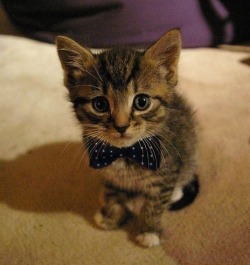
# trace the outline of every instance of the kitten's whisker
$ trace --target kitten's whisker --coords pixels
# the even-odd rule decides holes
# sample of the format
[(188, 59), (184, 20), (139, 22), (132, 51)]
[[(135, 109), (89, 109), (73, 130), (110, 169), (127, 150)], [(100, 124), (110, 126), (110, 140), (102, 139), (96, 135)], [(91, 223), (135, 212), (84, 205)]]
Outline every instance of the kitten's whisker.
[[(156, 155), (154, 149), (152, 148), (152, 144), (150, 142), (147, 138), (151, 136), (150, 133), (148, 136), (147, 133), (146, 133), (142, 135), (144, 135), (144, 137), (143, 141), (145, 141), (145, 142), (149, 148), (150, 153), (153, 157), (153, 158), (157, 163)], [(156, 145), (156, 149), (160, 152), (159, 146), (158, 148)]]
[(84, 140), (85, 145), (91, 144), (94, 140), (95, 142), (97, 138), (94, 138), (98, 135), (98, 131), (97, 130), (93, 130), (92, 128), (91, 132), (89, 129), (88, 132), (85, 132), (84, 139)]
[(88, 84), (78, 84), (80, 85), (76, 85), (72, 86), (72, 88), (83, 87), (91, 87), (95, 88), (99, 90), (101, 90), (101, 88), (100, 87)]
[(66, 147), (65, 145), (61, 151), (60, 150), (59, 157), (63, 156), (66, 151), (66, 149), (68, 149), (71, 144), (72, 146), (73, 142), (70, 142), (66, 144)]
[(176, 109), (168, 108), (169, 110), (177, 112), (182, 112), (180, 110)]
[(74, 164), (75, 164), (77, 158), (79, 153), (83, 150), (83, 146), (81, 145), (80, 145), (77, 150), (75, 154), (74, 155), (73, 159), (71, 161), (71, 175), (72, 173), (73, 168), (75, 168)]
[[(160, 143), (160, 147), (159, 148), (156, 142), (155, 144), (155, 139), (153, 138), (152, 137), (153, 141), (152, 139), (152, 144), (154, 144), (155, 148), (159, 150), (161, 157), (161, 159), (164, 163), (165, 168), (167, 165), (165, 159), (166, 161), (163, 151), (167, 154), (170, 159), (171, 157), (167, 149), (160, 139), (158, 139)], [(155, 136), (153, 132), (152, 134), (149, 130), (147, 130), (149, 134), (151, 137), (154, 136)]]
[(82, 69), (80, 69), (87, 73), (91, 76), (101, 85), (102, 85), (102, 81), (101, 83), (100, 80), (95, 76), (87, 70), (86, 69), (87, 68)]
[[(84, 152), (84, 156), (88, 151), (89, 145), (90, 147), (92, 143), (97, 141), (95, 140), (96, 139), (91, 137), (87, 135), (85, 135), (87, 136), (85, 137), (90, 139), (85, 139), (84, 142), (85, 149)], [(89, 156), (91, 159), (91, 154), (89, 151)]]
[(93, 66), (96, 72), (99, 77), (100, 80), (102, 84), (104, 83), (102, 78), (100, 74), (99, 73), (99, 72), (94, 64), (93, 65)]
[(166, 168), (167, 165), (166, 158), (164, 154), (164, 151), (166, 155), (171, 159), (171, 156), (168, 150), (162, 142), (162, 141), (159, 140), (161, 148), (161, 152), (160, 150), (162, 159), (164, 161), (164, 165)]
[[(87, 152), (89, 152), (89, 159), (91, 159), (93, 154), (94, 154), (95, 146), (95, 144), (93, 146), (91, 149), (91, 150), (88, 151), (90, 145), (91, 146), (93, 143), (98, 143), (103, 141), (100, 139), (99, 131), (95, 131), (97, 132), (92, 132), (85, 135), (86, 138), (90, 138), (89, 139), (85, 139), (84, 144), (85, 142), (85, 149), (80, 160), (80, 163), (82, 159)], [(87, 165), (87, 160), (85, 160), (85, 165)], [(98, 136), (99, 138), (97, 138)]]
[[(98, 144), (102, 142), (104, 142), (104, 149), (106, 145), (105, 137), (98, 131), (94, 136), (95, 138), (96, 143)], [(89, 154), (90, 158), (91, 158), (95, 149), (95, 145), (92, 145), (94, 146), (90, 149), (92, 150), (89, 150)], [(98, 157), (103, 145), (99, 148), (99, 149), (97, 153), (97, 157)], [(93, 136), (94, 135), (90, 136), (93, 137)]]
[[(74, 163), (75, 163), (77, 157), (81, 150), (84, 150), (81, 144), (77, 149), (76, 153), (75, 153), (73, 158), (69, 164), (71, 169), (70, 173), (71, 172), (72, 174), (72, 168), (74, 167)], [(71, 142), (67, 144), (62, 151), (61, 154), (62, 155), (66, 150), (67, 149), (74, 143), (72, 142)]]
[(177, 138), (177, 135), (167, 128), (165, 127), (164, 126), (163, 130), (170, 133)]
[(150, 157), (151, 156), (152, 156), (156, 163), (156, 167), (158, 167), (157, 162), (156, 155), (154, 149), (152, 147), (152, 143), (151, 142), (154, 140), (150, 140), (152, 141), (150, 142), (147, 138), (143, 139), (146, 141), (149, 146), (151, 153)]
[(102, 139), (103, 144), (101, 145), (97, 154), (97, 158), (98, 157), (100, 152), (102, 152), (105, 148), (107, 143), (103, 140)]
[(169, 141), (166, 137), (159, 133), (158, 134), (159, 136), (163, 138), (165, 139), (163, 140), (166, 140), (173, 148), (177, 153), (182, 160), (182, 157), (177, 149), (171, 142), (172, 141)]
[[(142, 155), (144, 158), (144, 150), (142, 146), (141, 145), (140, 141), (138, 141), (139, 144), (142, 151)], [(143, 160), (143, 158), (141, 159)], [(144, 161), (142, 161), (142, 162), (143, 162)]]
[[(182, 160), (182, 158), (178, 150), (177, 149), (165, 135), (162, 134), (164, 133), (159, 132), (155, 132), (155, 135), (157, 135), (165, 140), (169, 143), (169, 146), (170, 144), (179, 156), (181, 158)], [(161, 128), (166, 131), (171, 133), (177, 138), (175, 139), (179, 141), (177, 135), (176, 135), (168, 129), (166, 128)], [(163, 145), (164, 147), (166, 146), (164, 145)]]
[(146, 142), (145, 143), (145, 139), (142, 138), (142, 141), (145, 147), (147, 154), (147, 162), (149, 168), (149, 154)]
[[(181, 143), (181, 142), (178, 137), (177, 135), (167, 128), (163, 128), (163, 129), (166, 133), (167, 135), (169, 133), (173, 135), (178, 142)], [(164, 135), (163, 134), (159, 132), (159, 134), (163, 135), (161, 136), (164, 137)]]
[[(82, 159), (81, 157), (82, 160), (84, 154), (85, 156), (87, 150), (89, 153), (89, 158), (91, 159), (95, 149), (95, 145), (93, 145), (94, 146), (88, 151), (88, 149), (91, 144), (92, 146), (92, 144), (93, 142), (98, 144), (98, 143), (102, 141), (103, 140), (98, 140), (100, 139), (96, 138), (97, 136), (101, 137), (98, 134), (98, 132), (94, 134), (93, 133), (86, 135), (86, 137), (90, 138), (86, 140), (85, 143), (85, 150), (83, 155), (82, 155)], [(85, 161), (86, 163), (86, 160)]]
[(69, 147), (69, 146), (73, 144), (73, 142), (70, 142), (66, 144), (66, 145), (60, 153), (60, 157), (61, 156), (65, 153), (63, 152), (67, 152), (66, 151)]
[[(83, 150), (82, 154), (79, 160), (78, 167), (77, 165), (77, 170), (79, 170), (79, 168), (83, 159), (85, 156), (86, 152), (84, 148), (80, 149)], [(86, 160), (85, 160), (83, 164), (84, 164), (85, 167), (87, 165)]]

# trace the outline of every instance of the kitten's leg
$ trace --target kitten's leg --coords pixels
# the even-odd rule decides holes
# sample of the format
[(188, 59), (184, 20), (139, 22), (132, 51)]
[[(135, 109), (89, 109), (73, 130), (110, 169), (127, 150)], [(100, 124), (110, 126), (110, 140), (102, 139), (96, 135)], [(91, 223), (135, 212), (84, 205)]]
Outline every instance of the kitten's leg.
[(161, 235), (162, 229), (161, 224), (161, 220), (163, 212), (168, 204), (169, 204), (173, 189), (166, 191), (168, 192), (162, 193), (159, 192), (159, 196), (148, 196), (139, 216), (138, 222), (139, 230), (139, 234), (136, 238), (139, 244), (145, 247), (149, 247), (156, 246), (161, 244)]
[(108, 230), (116, 229), (117, 228), (127, 221), (130, 216), (128, 210), (124, 207), (123, 198), (122, 194), (113, 189), (107, 188), (105, 189), (104, 189), (101, 203), (102, 205), (101, 209), (97, 212), (94, 218), (95, 221), (98, 226), (103, 229)]

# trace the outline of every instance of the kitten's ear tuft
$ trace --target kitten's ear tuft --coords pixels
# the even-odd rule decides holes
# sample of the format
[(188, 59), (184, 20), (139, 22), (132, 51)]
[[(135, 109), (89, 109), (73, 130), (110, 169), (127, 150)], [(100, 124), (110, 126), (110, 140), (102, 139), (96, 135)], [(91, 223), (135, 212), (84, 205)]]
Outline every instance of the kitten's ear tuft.
[(146, 60), (151, 61), (158, 67), (159, 67), (161, 71), (164, 75), (171, 87), (172, 86), (176, 85), (178, 76), (177, 77), (178, 67), (177, 68), (180, 55), (181, 47), (182, 43), (181, 38), (181, 34), (179, 29), (175, 29), (168, 32), (164, 35), (154, 44), (146, 50), (145, 55)]
[(57, 36), (56, 40), (56, 44), (59, 57), (63, 69), (66, 73), (76, 77), (78, 74), (78, 77), (80, 73), (84, 72), (84, 69), (88, 68), (89, 65), (93, 63), (94, 59), (94, 57), (92, 53), (87, 49), (83, 47), (71, 39), (67, 37), (63, 36)]

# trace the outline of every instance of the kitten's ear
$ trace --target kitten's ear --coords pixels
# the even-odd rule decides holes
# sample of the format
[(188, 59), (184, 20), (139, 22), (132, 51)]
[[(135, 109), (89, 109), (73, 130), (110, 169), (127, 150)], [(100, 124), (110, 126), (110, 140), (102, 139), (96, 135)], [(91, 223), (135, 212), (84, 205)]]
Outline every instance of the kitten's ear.
[(175, 29), (168, 32), (164, 35), (154, 44), (146, 50), (145, 55), (146, 60), (154, 63), (160, 70), (168, 82), (170, 86), (176, 85), (178, 76), (177, 77), (178, 67), (177, 68), (180, 55), (181, 47), (181, 34), (179, 29)]
[(67, 37), (63, 36), (57, 36), (56, 41), (57, 49), (59, 57), (62, 67), (66, 74), (67, 74), (76, 79), (84, 72), (84, 69), (88, 68), (90, 64), (94, 63), (94, 57), (92, 53), (87, 49), (83, 47), (71, 39)]

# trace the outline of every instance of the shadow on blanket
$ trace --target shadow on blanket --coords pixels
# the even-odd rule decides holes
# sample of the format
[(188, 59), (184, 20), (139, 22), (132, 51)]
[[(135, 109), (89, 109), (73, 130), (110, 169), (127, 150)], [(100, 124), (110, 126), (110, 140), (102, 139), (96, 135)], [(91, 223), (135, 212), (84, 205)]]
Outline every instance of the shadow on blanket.
[(97, 208), (97, 195), (99, 188), (98, 176), (93, 174), (92, 170), (87, 167), (83, 167), (83, 162), (85, 159), (80, 143), (56, 143), (33, 149), (11, 161), (0, 161), (0, 165), (1, 171), (4, 176), (1, 180), (0, 191), (0, 199), (12, 207), (23, 211), (40, 212), (57, 212), (72, 211), (82, 215), (93, 225), (92, 217)]

